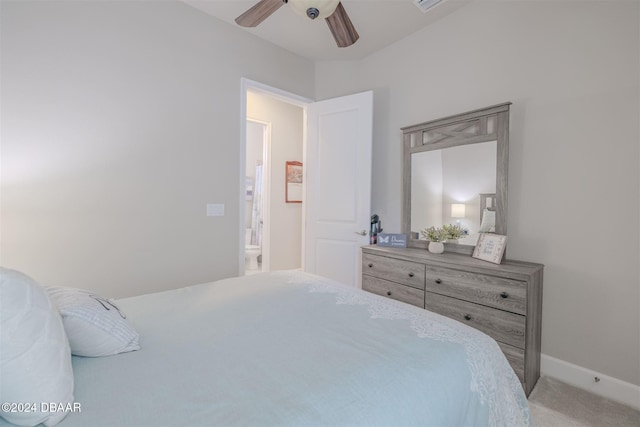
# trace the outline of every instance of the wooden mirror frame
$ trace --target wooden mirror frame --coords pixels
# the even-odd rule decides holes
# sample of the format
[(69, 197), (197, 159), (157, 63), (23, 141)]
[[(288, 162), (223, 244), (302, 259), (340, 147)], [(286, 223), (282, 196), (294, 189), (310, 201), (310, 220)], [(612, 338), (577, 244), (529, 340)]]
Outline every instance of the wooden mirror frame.
[[(411, 235), (411, 171), (412, 165), (411, 154), (457, 146), (493, 141), (497, 141), (496, 184), (496, 215), (495, 234), (506, 235), (507, 231), (507, 187), (508, 175), (509, 115), (511, 102), (500, 104), (402, 128), (404, 149), (403, 162), (403, 190), (402, 233), (407, 235), (407, 247), (427, 248), (428, 240), (413, 239)], [(474, 246), (451, 243), (445, 243), (445, 251), (469, 254), (473, 252)], [(430, 132), (438, 136), (425, 143), (424, 132)], [(492, 126), (488, 125), (491, 119)]]

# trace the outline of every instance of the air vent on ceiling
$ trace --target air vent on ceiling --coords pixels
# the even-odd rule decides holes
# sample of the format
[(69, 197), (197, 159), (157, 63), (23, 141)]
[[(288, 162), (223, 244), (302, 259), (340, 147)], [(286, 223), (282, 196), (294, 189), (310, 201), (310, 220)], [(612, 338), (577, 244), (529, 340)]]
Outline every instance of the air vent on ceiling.
[(425, 13), (434, 7), (441, 3), (445, 1), (446, 0), (413, 0), (413, 3), (424, 13)]

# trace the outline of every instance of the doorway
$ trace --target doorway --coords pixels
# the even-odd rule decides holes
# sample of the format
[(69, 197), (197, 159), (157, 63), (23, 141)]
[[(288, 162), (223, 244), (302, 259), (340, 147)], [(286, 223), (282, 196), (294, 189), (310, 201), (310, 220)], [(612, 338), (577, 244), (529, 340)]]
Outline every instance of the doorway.
[(271, 132), (269, 123), (263, 122), (253, 119), (247, 119), (246, 128), (245, 216), (244, 220), (245, 232), (244, 250), (245, 266), (245, 275), (253, 274), (269, 270), (269, 234), (264, 232), (269, 230), (269, 193), (270, 173), (269, 169), (270, 163), (269, 158), (270, 138)]
[[(272, 124), (270, 165), (271, 165), (269, 208), (270, 224), (263, 226), (263, 238), (268, 235), (270, 259), (268, 267), (262, 266), (262, 271), (298, 269), (330, 278), (351, 286), (359, 287), (361, 279), (360, 247), (368, 243), (367, 231), (370, 223), (373, 92), (369, 91), (316, 102), (245, 78), (241, 79), (241, 124), (240, 162), (241, 182), (245, 183), (246, 155), (246, 121), (249, 116)], [(286, 164), (292, 161), (303, 162), (302, 203), (286, 203)], [(273, 104), (262, 110), (272, 112), (282, 107), (296, 110), (297, 118), (283, 123), (276, 123), (270, 118), (262, 117), (252, 109), (261, 102)], [(299, 126), (300, 131), (294, 136), (299, 153), (277, 156), (274, 151), (284, 139), (278, 133), (282, 130), (290, 130)], [(240, 207), (241, 242), (239, 275), (245, 275), (244, 245), (246, 232), (244, 225), (245, 205), (243, 184)], [(290, 228), (279, 227), (275, 220), (283, 220)], [(297, 255), (293, 265), (287, 253)], [(295, 220), (288, 219), (291, 212), (296, 212)]]
[(245, 187), (240, 211), (241, 235), (240, 275), (277, 270), (298, 269), (302, 267), (302, 203), (288, 203), (286, 199), (286, 162), (303, 162), (303, 153), (305, 104), (307, 100), (269, 88), (258, 83), (243, 79), (243, 107), (244, 134), (241, 139), (241, 155), (242, 181)]

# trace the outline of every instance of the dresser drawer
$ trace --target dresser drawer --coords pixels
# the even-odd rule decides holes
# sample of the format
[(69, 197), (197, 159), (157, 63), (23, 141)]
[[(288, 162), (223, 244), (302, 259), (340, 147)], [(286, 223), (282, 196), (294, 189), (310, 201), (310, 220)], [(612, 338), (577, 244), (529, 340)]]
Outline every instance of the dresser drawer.
[(520, 382), (524, 384), (525, 359), (524, 350), (504, 343), (498, 342), (498, 344), (501, 349), (506, 357), (507, 360), (518, 377)]
[(427, 292), (425, 298), (425, 308), (431, 311), (441, 314), (459, 321), (480, 330), (495, 339), (496, 341), (504, 343), (523, 349), (525, 348), (525, 317), (520, 315), (449, 297), (429, 292)]
[(497, 308), (524, 315), (526, 311), (527, 286), (526, 282), (487, 275), (436, 267), (426, 266), (426, 290), (432, 292), (457, 298)]
[(417, 263), (409, 261), (401, 260), (380, 256), (367, 254), (363, 254), (362, 261), (362, 271), (364, 275), (368, 275), (407, 285), (424, 291), (425, 281), (425, 268), (424, 264)]
[(364, 290), (410, 304), (423, 308), (424, 308), (424, 291), (408, 286), (403, 285), (374, 277), (373, 276), (363, 275), (363, 279), (362, 286)]

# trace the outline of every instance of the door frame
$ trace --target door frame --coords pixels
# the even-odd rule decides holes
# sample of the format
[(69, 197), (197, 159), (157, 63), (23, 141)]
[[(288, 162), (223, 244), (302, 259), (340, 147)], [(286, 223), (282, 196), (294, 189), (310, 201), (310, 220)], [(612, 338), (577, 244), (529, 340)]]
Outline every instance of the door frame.
[[(241, 79), (240, 131), (239, 164), (239, 179), (240, 183), (239, 194), (239, 219), (241, 219), (238, 232), (239, 239), (238, 270), (239, 276), (245, 276), (245, 230), (246, 202), (245, 198), (246, 160), (246, 123), (249, 118), (247, 115), (247, 92), (252, 92), (261, 94), (278, 100), (283, 102), (303, 108), (303, 138), (302, 142), (303, 150), (303, 164), (306, 159), (306, 146), (307, 132), (306, 128), (307, 110), (307, 106), (315, 101), (314, 100), (243, 77)], [(305, 236), (305, 214), (303, 209), (302, 216), (302, 241), (304, 242)], [(303, 179), (303, 202), (305, 195), (305, 182)], [(304, 244), (302, 246), (303, 250), (302, 259), (304, 262)]]

